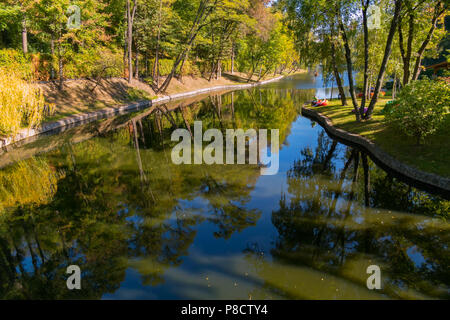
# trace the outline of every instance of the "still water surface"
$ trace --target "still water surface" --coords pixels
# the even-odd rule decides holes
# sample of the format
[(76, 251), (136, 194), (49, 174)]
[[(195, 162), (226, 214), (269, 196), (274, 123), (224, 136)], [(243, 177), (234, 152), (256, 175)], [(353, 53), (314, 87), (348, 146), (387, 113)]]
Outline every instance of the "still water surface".
[[(450, 298), (449, 248), (449, 224), (444, 219), (450, 207), (449, 201), (401, 182), (376, 166), (365, 153), (332, 140), (319, 125), (299, 114), (300, 107), (316, 93), (316, 87), (303, 76), (295, 76), (287, 80), (261, 88), (187, 100), (155, 109), (100, 121), (50, 137), (45, 137), (1, 156), (0, 185), (0, 298), (34, 298), (57, 299), (76, 298), (103, 299), (331, 299)], [(203, 128), (280, 128), (280, 169), (278, 175), (261, 177), (259, 167), (248, 165), (173, 165), (170, 157), (171, 147), (170, 134), (176, 128), (193, 128), (194, 120), (203, 120)], [(82, 290), (69, 291), (66, 287), (67, 265), (79, 265), (82, 271)], [(382, 290), (368, 291), (366, 268), (374, 264), (380, 266), (382, 273)]]

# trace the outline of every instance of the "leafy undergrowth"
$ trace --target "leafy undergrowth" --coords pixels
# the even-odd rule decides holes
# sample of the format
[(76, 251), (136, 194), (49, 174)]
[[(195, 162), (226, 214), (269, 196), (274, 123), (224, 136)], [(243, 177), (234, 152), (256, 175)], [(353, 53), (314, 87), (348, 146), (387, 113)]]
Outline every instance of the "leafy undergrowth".
[(348, 106), (342, 106), (340, 100), (331, 100), (329, 106), (313, 108), (317, 111), (329, 117), (335, 126), (350, 132), (359, 134), (369, 139), (375, 143), (381, 148), (399, 160), (420, 170), (437, 174), (446, 177), (450, 177), (450, 114), (446, 114), (444, 123), (440, 129), (432, 135), (428, 136), (423, 145), (417, 145), (415, 139), (407, 136), (398, 130), (387, 125), (384, 121), (384, 116), (381, 112), (388, 99), (380, 99), (376, 106), (371, 120), (359, 122), (356, 122), (355, 115), (351, 112), (353, 108), (350, 101)]

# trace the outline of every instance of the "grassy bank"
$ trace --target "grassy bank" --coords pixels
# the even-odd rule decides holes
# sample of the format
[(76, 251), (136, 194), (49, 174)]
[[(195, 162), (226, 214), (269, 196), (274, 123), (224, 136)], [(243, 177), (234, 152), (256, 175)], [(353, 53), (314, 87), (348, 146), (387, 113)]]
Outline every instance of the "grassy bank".
[(389, 99), (380, 99), (374, 110), (373, 119), (356, 123), (355, 116), (351, 111), (353, 106), (342, 106), (340, 100), (336, 100), (330, 101), (330, 105), (326, 107), (319, 107), (314, 109), (330, 118), (335, 126), (350, 132), (362, 135), (375, 143), (381, 148), (399, 160), (407, 164), (423, 171), (434, 173), (446, 177), (450, 177), (450, 113), (445, 118), (445, 122), (440, 129), (434, 134), (428, 137), (423, 145), (417, 145), (415, 139), (408, 137), (401, 132), (388, 126), (384, 121), (384, 116), (381, 112), (382, 108)]

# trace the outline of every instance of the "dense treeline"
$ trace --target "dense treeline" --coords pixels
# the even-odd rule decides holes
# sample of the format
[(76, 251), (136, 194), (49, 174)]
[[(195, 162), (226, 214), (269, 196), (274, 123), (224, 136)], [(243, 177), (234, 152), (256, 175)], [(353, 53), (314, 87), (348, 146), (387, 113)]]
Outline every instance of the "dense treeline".
[[(299, 67), (297, 51), (295, 47), (292, 33), (282, 24), (283, 14), (271, 6), (268, 0), (92, 0), (79, 1), (59, 0), (4, 0), (0, 5), (0, 65), (10, 67), (24, 76), (39, 80), (58, 79), (61, 87), (66, 78), (82, 78), (127, 77), (130, 82), (133, 78), (148, 81), (157, 93), (165, 91), (173, 77), (180, 79), (183, 75), (202, 76), (208, 79), (219, 78), (224, 70), (232, 73), (236, 71), (248, 73), (249, 81), (252, 76), (259, 78), (271, 73), (292, 72)], [(79, 8), (80, 25), (77, 26), (77, 7)]]
[[(422, 62), (425, 57), (444, 57), (448, 54), (446, 45), (448, 37), (443, 20), (448, 13), (449, 2), (445, 0), (301, 0), (279, 0), (280, 5), (287, 11), (289, 26), (302, 41), (298, 42), (300, 55), (307, 60), (308, 64), (323, 64), (325, 73), (331, 78), (335, 79), (338, 85), (343, 106), (347, 104), (342, 84), (342, 72), (347, 72), (350, 94), (357, 120), (370, 119), (382, 89), (388, 79), (393, 79), (393, 98), (399, 89), (418, 79), (423, 69)], [(361, 101), (358, 101), (356, 89), (360, 90)], [(352, 75), (358, 71), (356, 82)]]

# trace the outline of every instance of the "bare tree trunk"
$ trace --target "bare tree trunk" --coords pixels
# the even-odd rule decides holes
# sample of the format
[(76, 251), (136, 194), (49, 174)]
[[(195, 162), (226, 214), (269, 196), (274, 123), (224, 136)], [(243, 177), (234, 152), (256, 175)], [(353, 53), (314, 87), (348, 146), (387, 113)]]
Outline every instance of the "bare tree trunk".
[(360, 112), (361, 117), (363, 117), (366, 103), (366, 94), (368, 86), (368, 78), (369, 56), (369, 39), (367, 15), (368, 5), (369, 7), (369, 1), (367, 0), (360, 0), (362, 1), (363, 11), (362, 9), (363, 15), (363, 20), (364, 42), (364, 72), (363, 77), (364, 75), (363, 90), (363, 94), (361, 103)]
[(420, 69), (421, 63), (423, 56), (423, 54), (431, 39), (436, 28), (438, 19), (446, 10), (448, 8), (448, 4), (444, 4), (442, 9), (441, 7), (442, 3), (442, 1), (438, 1), (438, 2), (435, 7), (435, 12), (432, 21), (432, 25), (428, 33), (426, 38), (419, 49), (416, 55), (416, 60), (413, 72), (412, 80), (417, 80), (420, 74)]
[(365, 201), (365, 205), (368, 207), (370, 204), (370, 176), (368, 163), (368, 159), (366, 154), (364, 153), (362, 153), (362, 159), (364, 174), (364, 183)]
[(395, 72), (394, 77), (393, 83), (392, 94), (392, 99), (395, 99), (396, 93), (397, 74)]
[(136, 11), (137, 5), (137, 0), (135, 0), (134, 5), (132, 10), (131, 7), (130, 0), (127, 0), (127, 35), (128, 57), (128, 82), (131, 83), (133, 77), (132, 58), (132, 31), (134, 16)]
[(336, 54), (335, 37), (335, 33), (334, 24), (332, 26), (331, 37), (330, 41), (331, 43), (331, 54), (333, 71), (338, 87), (340, 97), (342, 105), (345, 106), (347, 105), (347, 101), (344, 88), (343, 89), (343, 84), (339, 72), (337, 64)]
[(23, 53), (26, 54), (28, 53), (28, 47), (27, 32), (26, 19), (24, 15), (22, 22), (22, 45)]
[(231, 74), (234, 74), (234, 57), (235, 59), (234, 52), (234, 43), (232, 44), (231, 53)]
[(55, 75), (54, 62), (55, 52), (54, 37), (52, 33), (51, 38), (51, 54), (52, 58), (51, 69), (50, 73), (51, 72), (50, 76), (51, 80), (55, 79)]
[(403, 64), (403, 86), (407, 85), (410, 81), (410, 65), (412, 53), (412, 45), (414, 34), (414, 15), (410, 8), (409, 11), (408, 34), (407, 48), (405, 52), (402, 25), (402, 16), (399, 17), (398, 27), (399, 41), (399, 46)]
[(391, 53), (392, 45), (400, 15), (402, 6), (403, 4), (403, 0), (395, 0), (395, 8), (394, 15), (392, 20), (384, 54), (384, 56), (378, 76), (373, 97), (372, 98), (366, 114), (365, 115), (365, 119), (370, 119), (374, 108), (378, 100), (379, 94), (381, 90), (382, 85), (388, 61)]
[(152, 76), (155, 83), (157, 89), (159, 86), (159, 79), (160, 75), (159, 68), (159, 50), (160, 40), (161, 20), (162, 4), (162, 0), (160, 0), (159, 14), (158, 21), (157, 41), (155, 54), (155, 58), (153, 70), (153, 74)]
[[(127, 35), (128, 33), (127, 29), (126, 28), (124, 32), (124, 36), (123, 55), (123, 74), (125, 78), (128, 78), (127, 69), (127, 56), (128, 50), (127, 46), (128, 40), (127, 41), (128, 37)], [(127, 11), (125, 14), (125, 19), (127, 19)]]
[(138, 81), (139, 79), (139, 51), (137, 45), (135, 49), (136, 50), (135, 55), (135, 77)]
[(360, 122), (360, 115), (359, 110), (358, 103), (356, 98), (355, 89), (353, 78), (353, 67), (351, 57), (351, 52), (349, 43), (343, 22), (339, 12), (338, 15), (338, 21), (339, 27), (341, 31), (341, 36), (344, 42), (345, 54), (347, 65), (347, 69), (350, 91), (350, 93), (352, 100), (355, 112), (356, 120)]
[(63, 65), (61, 49), (61, 44), (59, 40), (58, 42), (58, 60), (59, 84), (58, 89), (61, 90), (63, 89)]

